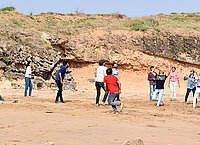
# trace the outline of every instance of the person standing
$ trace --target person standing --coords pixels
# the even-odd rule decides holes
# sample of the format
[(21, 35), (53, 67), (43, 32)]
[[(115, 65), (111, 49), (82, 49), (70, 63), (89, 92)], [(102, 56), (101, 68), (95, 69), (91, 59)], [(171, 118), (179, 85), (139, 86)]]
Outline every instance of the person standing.
[[(118, 64), (117, 63), (113, 63), (112, 68), (112, 73), (114, 76), (118, 78), (119, 71), (118, 68)], [(119, 95), (116, 97), (117, 101), (121, 101), (119, 97)]]
[[(107, 95), (108, 93), (108, 91), (109, 89), (109, 93), (110, 93), (108, 97), (108, 104), (112, 106), (114, 114), (115, 113), (119, 112), (118, 111), (116, 107), (117, 106), (121, 106), (121, 108), (120, 112), (122, 112), (124, 104), (123, 103), (115, 102), (114, 101), (117, 96), (121, 93), (121, 84), (116, 76), (112, 75), (112, 68), (110, 68), (106, 70), (107, 76), (104, 77), (104, 88)], [(107, 91), (107, 86), (108, 88), (108, 89)]]
[[(99, 67), (97, 68), (96, 75), (96, 80), (95, 84), (97, 92), (96, 101), (96, 105), (99, 106), (99, 100), (101, 92), (101, 89), (102, 87), (105, 92), (104, 86), (104, 82), (103, 84), (104, 78), (106, 76), (106, 72), (107, 68), (105, 66), (106, 62), (105, 64), (105, 60), (100, 60), (99, 63)], [(105, 93), (103, 100), (103, 103), (104, 105), (107, 98), (108, 94)]]
[(27, 92), (29, 87), (29, 98), (31, 95), (32, 91), (32, 87), (31, 76), (33, 76), (31, 68), (32, 66), (32, 62), (28, 62), (26, 66), (25, 79), (25, 91), (24, 96), (27, 97)]
[(176, 99), (176, 93), (177, 83), (178, 81), (178, 85), (180, 89), (180, 85), (178, 73), (176, 71), (176, 67), (172, 67), (172, 71), (169, 76), (169, 85), (167, 86), (169, 86), (171, 90), (170, 95), (170, 101), (174, 100), (172, 99), (173, 92), (174, 94), (174, 99), (175, 101)]
[(150, 67), (150, 71), (148, 75), (148, 79), (150, 86), (150, 100), (152, 100), (153, 91), (154, 93), (155, 91), (156, 85), (155, 76), (158, 74), (155, 72), (155, 68), (156, 67), (152, 66)]
[(190, 71), (190, 75), (187, 75), (187, 73), (184, 77), (184, 80), (188, 80), (187, 87), (187, 89), (185, 97), (185, 103), (183, 104), (187, 104), (187, 100), (189, 95), (192, 90), (193, 94), (193, 98), (194, 97), (196, 89), (196, 86), (194, 82), (195, 80), (195, 75), (194, 77), (195, 72), (196, 71), (192, 70)]
[(56, 75), (55, 81), (58, 87), (58, 90), (56, 98), (55, 103), (59, 103), (59, 98), (61, 103), (65, 103), (62, 96), (62, 90), (64, 78), (66, 74), (67, 73), (71, 73), (71, 71), (67, 71), (67, 69), (69, 66), (69, 64), (65, 61), (64, 60), (63, 64), (58, 71)]
[(195, 77), (195, 81), (193, 81), (196, 85), (196, 89), (195, 94), (193, 100), (193, 108), (195, 108), (197, 104), (197, 97), (198, 95), (200, 100), (200, 74), (195, 73), (198, 75)]
[[(157, 106), (160, 106), (160, 103), (163, 103), (162, 97), (164, 92), (164, 85), (166, 80), (170, 73), (170, 63), (169, 65), (169, 73), (166, 75), (162, 69), (161, 71), (160, 69), (159, 74), (156, 75), (154, 80), (156, 81), (156, 87), (153, 98), (153, 101), (158, 101)], [(158, 93), (159, 95), (159, 99), (157, 99)]]

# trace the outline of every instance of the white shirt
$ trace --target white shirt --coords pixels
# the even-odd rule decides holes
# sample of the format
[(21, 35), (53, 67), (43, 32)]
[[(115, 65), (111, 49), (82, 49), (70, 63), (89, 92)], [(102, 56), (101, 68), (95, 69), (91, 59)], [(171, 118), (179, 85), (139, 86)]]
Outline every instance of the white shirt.
[(31, 75), (28, 74), (32, 74), (31, 69), (31, 67), (29, 65), (26, 70), (25, 77), (30, 78), (31, 78)]
[(196, 76), (195, 79), (197, 83), (197, 86), (200, 86), (200, 76)]
[(106, 72), (107, 68), (104, 66), (100, 66), (97, 68), (96, 77), (96, 81), (99, 82), (103, 82), (104, 80), (105, 75), (106, 77)]
[(113, 68), (112, 70), (112, 74), (118, 78), (119, 71), (120, 70), (116, 69)]

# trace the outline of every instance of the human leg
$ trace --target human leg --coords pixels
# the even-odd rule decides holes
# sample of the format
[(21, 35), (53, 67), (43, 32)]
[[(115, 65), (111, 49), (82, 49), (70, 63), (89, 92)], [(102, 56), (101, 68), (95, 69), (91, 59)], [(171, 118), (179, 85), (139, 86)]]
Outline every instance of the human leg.
[[(107, 98), (108, 94), (105, 93), (103, 99), (103, 103), (105, 103)], [(105, 91), (104, 87), (104, 83), (100, 83), (102, 84), (100, 85), (103, 89)], [(107, 91), (109, 92), (107, 85), (106, 88), (107, 86)]]
[(176, 99), (176, 94), (177, 82), (173, 82), (173, 87), (174, 91), (173, 89), (174, 93), (174, 99)]
[(150, 100), (152, 100), (153, 89), (153, 85), (150, 85)]
[[(191, 89), (187, 88), (186, 94), (185, 97), (185, 103), (187, 103), (187, 101), (189, 94), (191, 91)], [(194, 95), (194, 92), (193, 93)]]
[(56, 98), (56, 102), (58, 102), (59, 101), (59, 97), (61, 102), (63, 102), (62, 93), (62, 85), (60, 81), (58, 80), (56, 81), (58, 88), (58, 90)]
[(29, 80), (29, 96), (31, 96), (32, 90), (32, 83), (30, 78)]
[(173, 91), (173, 84), (170, 80), (170, 99), (172, 99)]
[(96, 100), (96, 104), (99, 104), (100, 92), (101, 86), (100, 88), (100, 83), (98, 82), (95, 83), (97, 93)]
[(200, 90), (198, 87), (195, 92), (195, 94), (193, 98), (193, 108), (195, 108), (197, 103), (196, 101), (197, 99), (198, 94), (199, 96)]
[(159, 93), (159, 89), (156, 89), (153, 95), (153, 101), (157, 101), (158, 100), (157, 97)]
[(116, 97), (119, 93), (120, 92), (117, 92), (109, 94), (109, 100), (108, 98), (109, 104), (110, 105), (111, 105), (113, 109), (114, 112), (117, 112), (117, 110), (116, 106), (120, 106), (121, 104), (122, 103), (114, 102), (114, 101)]
[(162, 98), (164, 91), (164, 89), (160, 89), (159, 93), (159, 97), (157, 105), (158, 107), (160, 104), (160, 102), (163, 102)]
[(29, 85), (28, 82), (29, 84), (28, 78), (25, 78), (25, 91), (24, 95), (26, 98), (27, 94), (28, 86)]

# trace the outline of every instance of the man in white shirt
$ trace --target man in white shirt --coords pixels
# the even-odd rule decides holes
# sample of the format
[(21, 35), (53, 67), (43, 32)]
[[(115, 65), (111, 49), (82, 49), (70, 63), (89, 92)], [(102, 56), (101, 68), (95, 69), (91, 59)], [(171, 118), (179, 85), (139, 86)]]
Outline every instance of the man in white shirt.
[(27, 97), (27, 91), (29, 86), (29, 96), (31, 96), (32, 91), (32, 87), (31, 76), (33, 76), (31, 69), (32, 65), (31, 61), (30, 63), (29, 61), (27, 64), (25, 76), (25, 91), (24, 96)]
[[(103, 82), (104, 80), (105, 75), (106, 77), (106, 72), (107, 68), (105, 66), (105, 60), (100, 60), (99, 63), (100, 66), (97, 68), (96, 75), (96, 80), (95, 84), (97, 92), (96, 101), (96, 105), (99, 106), (99, 101), (101, 89), (102, 87), (105, 92), (104, 88), (104, 84)], [(107, 94), (105, 93), (103, 100), (103, 103), (104, 105), (107, 98)]]

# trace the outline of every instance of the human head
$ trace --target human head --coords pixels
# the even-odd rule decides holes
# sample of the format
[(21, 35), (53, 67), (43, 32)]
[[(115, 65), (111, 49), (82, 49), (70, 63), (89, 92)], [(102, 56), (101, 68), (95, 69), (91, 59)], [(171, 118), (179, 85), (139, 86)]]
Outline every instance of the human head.
[(150, 69), (150, 71), (153, 71), (154, 67), (155, 66), (151, 66)]
[(118, 68), (118, 64), (117, 63), (113, 63), (112, 67), (117, 69)]
[(112, 75), (112, 68), (108, 68), (106, 71), (107, 76), (108, 75)]
[(99, 63), (100, 66), (105, 65), (105, 60), (100, 60)]
[(172, 67), (172, 72), (175, 72), (176, 71), (176, 67)]
[(29, 60), (26, 66), (27, 68), (28, 66), (32, 67), (32, 62), (30, 61)]
[(63, 66), (68, 67), (69, 65), (67, 61), (64, 61), (63, 64)]
[(190, 75), (194, 75), (195, 73), (196, 72), (192, 69), (191, 71), (190, 69)]
[(159, 70), (159, 75), (164, 75), (164, 71), (163, 70)]

